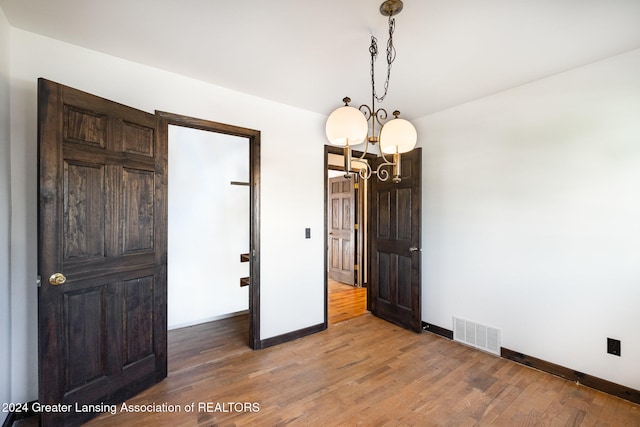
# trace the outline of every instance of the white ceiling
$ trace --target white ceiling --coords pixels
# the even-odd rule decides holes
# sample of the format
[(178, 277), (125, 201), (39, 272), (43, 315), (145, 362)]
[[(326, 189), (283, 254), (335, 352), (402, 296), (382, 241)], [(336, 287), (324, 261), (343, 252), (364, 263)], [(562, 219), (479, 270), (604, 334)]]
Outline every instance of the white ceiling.
[[(378, 12), (382, 0), (7, 0), (0, 0), (0, 4), (11, 26), (105, 53), (323, 114), (329, 114), (347, 94), (353, 99), (353, 105), (371, 102), (368, 46), (371, 34), (376, 35), (381, 53), (376, 68), (378, 88), (381, 92), (386, 71), (384, 51), (387, 37), (387, 19)], [(406, 119), (418, 117), (640, 47), (640, 0), (404, 0), (404, 9), (396, 18), (395, 42), (397, 57), (392, 70), (389, 94), (383, 105), (389, 110), (400, 109)]]

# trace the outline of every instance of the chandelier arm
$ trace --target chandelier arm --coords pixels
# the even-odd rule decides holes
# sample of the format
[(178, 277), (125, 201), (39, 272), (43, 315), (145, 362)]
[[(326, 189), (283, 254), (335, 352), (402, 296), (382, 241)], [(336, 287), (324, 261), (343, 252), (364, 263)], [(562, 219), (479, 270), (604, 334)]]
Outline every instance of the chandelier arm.
[(363, 168), (359, 169), (358, 174), (359, 174), (361, 178), (366, 180), (370, 178), (373, 172), (371, 166), (368, 162), (360, 160), (361, 159), (353, 159), (353, 161), (360, 163), (361, 163), (365, 166)]
[[(372, 108), (365, 104), (360, 105), (359, 109), (364, 115), (367, 122), (371, 121), (370, 130), (370, 134), (369, 131), (366, 139), (367, 145), (361, 158), (364, 158), (364, 154), (368, 153), (367, 152), (368, 144), (370, 142), (374, 144), (379, 141), (379, 135), (381, 130), (383, 125), (383, 121), (387, 119), (388, 113), (384, 108), (380, 108), (374, 111)], [(376, 121), (378, 125), (380, 130), (380, 131), (376, 132)], [(375, 108), (375, 103), (371, 105)]]
[(383, 169), (383, 167), (388, 166), (392, 166), (392, 167), (396, 165), (396, 163), (392, 162), (388, 162), (385, 158), (385, 162), (381, 163), (376, 169), (376, 173), (381, 181), (386, 181), (390, 177), (389, 173), (387, 169)]
[(387, 164), (383, 163), (378, 166), (375, 172), (378, 176), (378, 180), (382, 182), (386, 182), (389, 179), (390, 175), (388, 171), (389, 170), (383, 169), (381, 168)]
[(393, 166), (394, 164), (394, 162), (393, 161), (389, 161), (386, 157), (384, 151), (383, 153), (382, 148), (380, 151), (382, 159), (384, 160), (384, 163), (381, 165), (389, 165)]
[(367, 121), (373, 116), (373, 112), (371, 108), (367, 105), (365, 104), (363, 104), (359, 106), (359, 109), (363, 114), (367, 120)]
[[(359, 106), (359, 109), (363, 114), (368, 122), (374, 115), (375, 114), (369, 106), (365, 104)], [(360, 160), (364, 159), (368, 151), (369, 139), (368, 134), (365, 140), (365, 148), (362, 154), (359, 158)], [(370, 172), (369, 175), (370, 177)]]
[(388, 115), (387, 111), (383, 108), (379, 108), (375, 113), (374, 115), (376, 120), (380, 126), (381, 128), (383, 125), (382, 121), (387, 119)]
[[(372, 108), (365, 104), (361, 104), (359, 109), (364, 115), (367, 122), (367, 127), (369, 121), (373, 119), (377, 114), (377, 110), (375, 113)], [(369, 135), (369, 131), (367, 131), (367, 136), (365, 139), (367, 144), (366, 144), (364, 152), (361, 158), (364, 158), (364, 155), (366, 155), (368, 148), (368, 144), (370, 140)], [(374, 126), (372, 123), (372, 135), (374, 135)], [(372, 104), (372, 107), (375, 107), (375, 104)]]
[(365, 148), (361, 156), (353, 160), (359, 161), (363, 163), (367, 163), (364, 159), (367, 154), (368, 150), (369, 140), (367, 137), (365, 141)]

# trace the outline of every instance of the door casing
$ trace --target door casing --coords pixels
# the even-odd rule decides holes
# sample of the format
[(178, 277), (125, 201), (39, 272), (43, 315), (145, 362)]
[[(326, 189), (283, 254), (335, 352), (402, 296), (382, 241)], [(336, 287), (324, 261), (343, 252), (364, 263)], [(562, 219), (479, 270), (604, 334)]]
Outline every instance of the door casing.
[(260, 335), (260, 207), (260, 131), (186, 116), (160, 111), (156, 111), (158, 125), (157, 129), (159, 137), (164, 139), (168, 146), (168, 125), (174, 125), (247, 138), (249, 142), (250, 196), (250, 275), (249, 298), (249, 344), (252, 349), (259, 349), (263, 347)]

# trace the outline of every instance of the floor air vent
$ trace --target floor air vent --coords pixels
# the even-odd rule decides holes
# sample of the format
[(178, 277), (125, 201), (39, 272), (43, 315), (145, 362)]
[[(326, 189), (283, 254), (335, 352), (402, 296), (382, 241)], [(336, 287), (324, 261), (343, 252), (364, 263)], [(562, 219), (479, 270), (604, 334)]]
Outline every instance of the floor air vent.
[(454, 317), (454, 340), (494, 354), (499, 355), (500, 353), (500, 330), (495, 328), (460, 318)]

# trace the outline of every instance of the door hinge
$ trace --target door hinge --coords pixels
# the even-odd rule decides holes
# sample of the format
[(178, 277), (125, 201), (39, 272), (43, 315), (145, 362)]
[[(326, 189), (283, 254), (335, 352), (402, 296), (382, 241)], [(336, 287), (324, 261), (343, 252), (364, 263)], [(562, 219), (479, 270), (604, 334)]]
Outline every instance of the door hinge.
[(41, 286), (41, 277), (39, 274), (37, 277), (36, 283), (38, 288), (42, 287)]
[(359, 184), (358, 183), (354, 183), (354, 189), (359, 189)]
[(356, 264), (354, 266), (354, 271), (358, 271), (359, 270), (359, 266), (360, 265)]
[(354, 230), (359, 230), (359, 224), (354, 224)]

